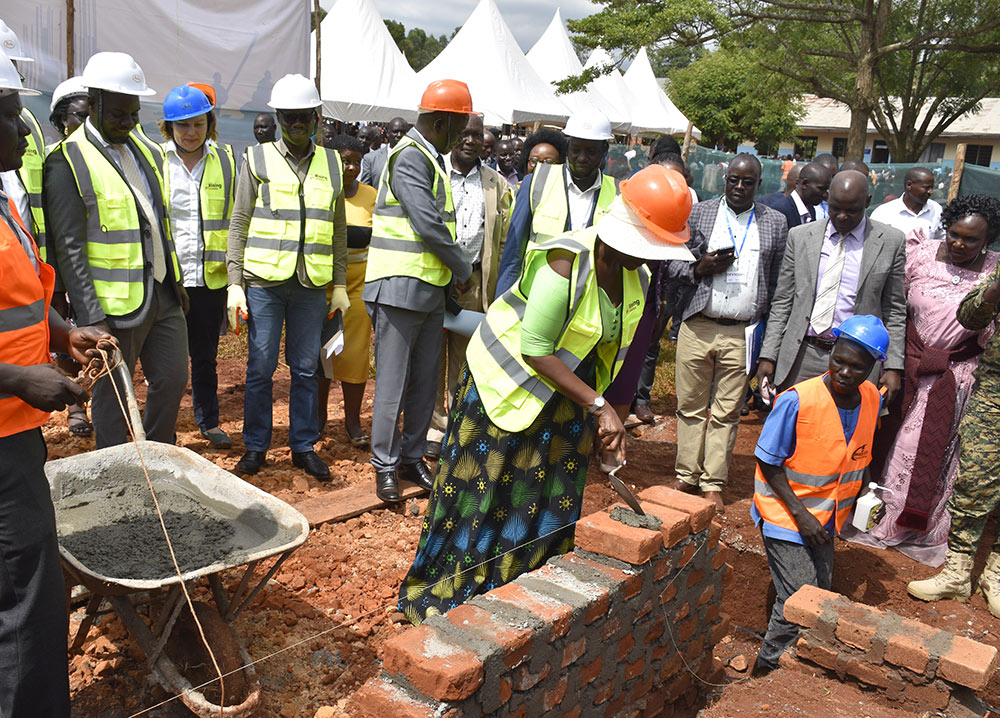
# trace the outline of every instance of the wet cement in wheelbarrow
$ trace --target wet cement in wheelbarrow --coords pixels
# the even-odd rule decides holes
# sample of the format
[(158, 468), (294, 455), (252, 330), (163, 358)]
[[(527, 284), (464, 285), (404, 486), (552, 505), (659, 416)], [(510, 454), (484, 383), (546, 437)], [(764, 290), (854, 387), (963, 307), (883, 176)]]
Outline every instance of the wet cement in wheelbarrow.
[[(149, 490), (144, 482), (119, 488), (90, 492), (57, 502), (56, 509), (59, 516), (60, 543), (90, 570), (109, 577), (139, 580), (152, 580), (174, 575), (175, 570)], [(233, 522), (189, 495), (160, 485), (155, 492), (181, 571), (185, 572), (222, 562), (251, 548), (239, 542)], [(71, 533), (62, 533), (63, 527), (71, 527)]]

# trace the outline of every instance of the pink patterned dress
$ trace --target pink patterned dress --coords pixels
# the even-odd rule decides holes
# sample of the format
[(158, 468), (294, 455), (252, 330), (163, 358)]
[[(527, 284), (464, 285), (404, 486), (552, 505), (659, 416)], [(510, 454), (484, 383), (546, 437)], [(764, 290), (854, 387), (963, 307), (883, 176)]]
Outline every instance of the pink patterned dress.
[[(930, 389), (937, 379), (935, 375), (919, 377), (915, 396), (889, 454), (880, 484), (893, 492), (880, 492), (886, 504), (885, 518), (867, 534), (846, 530), (843, 535), (849, 540), (882, 548), (893, 547), (913, 559), (932, 566), (942, 565), (946, 553), (950, 519), (945, 504), (952, 491), (958, 463), (958, 444), (957, 429), (974, 382), (973, 373), (978, 363), (977, 357), (948, 365), (956, 379), (957, 395), (942, 475), (944, 489), (934, 504), (925, 532), (898, 526), (896, 520), (904, 509)], [(976, 334), (982, 347), (993, 332), (993, 327), (977, 332), (966, 329), (957, 320), (957, 310), (962, 298), (990, 273), (1000, 256), (997, 252), (988, 251), (981, 269), (977, 273), (936, 259), (941, 241), (926, 238), (920, 229), (908, 234), (905, 284), (907, 296), (908, 317), (925, 345), (941, 349), (952, 349)]]

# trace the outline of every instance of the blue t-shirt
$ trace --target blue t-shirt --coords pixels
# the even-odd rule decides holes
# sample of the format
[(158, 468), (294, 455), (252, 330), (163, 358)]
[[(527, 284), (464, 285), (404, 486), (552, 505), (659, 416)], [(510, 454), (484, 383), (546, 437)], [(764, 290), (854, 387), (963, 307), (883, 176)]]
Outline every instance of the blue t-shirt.
[[(794, 454), (796, 443), (796, 425), (799, 408), (799, 396), (793, 387), (777, 397), (773, 407), (764, 424), (754, 454), (759, 461), (778, 467), (782, 466), (785, 460)], [(762, 531), (765, 536), (800, 544), (806, 544), (799, 532), (771, 524), (763, 520), (754, 504), (751, 509), (751, 516), (757, 526), (763, 525)], [(845, 409), (837, 408), (842, 424), (845, 440), (849, 443), (857, 426), (861, 406), (860, 402), (855, 409)], [(825, 526), (831, 536), (835, 534), (834, 515)]]

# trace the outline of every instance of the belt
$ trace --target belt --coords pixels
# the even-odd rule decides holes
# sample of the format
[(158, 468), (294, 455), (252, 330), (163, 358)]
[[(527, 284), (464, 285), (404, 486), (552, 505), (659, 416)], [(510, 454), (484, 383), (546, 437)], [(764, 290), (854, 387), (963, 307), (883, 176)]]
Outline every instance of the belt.
[(831, 351), (836, 341), (815, 336), (806, 336), (804, 341), (824, 351)]
[(711, 317), (700, 312), (695, 315), (696, 317), (705, 319), (723, 326), (731, 326), (748, 324), (749, 321), (733, 319)]

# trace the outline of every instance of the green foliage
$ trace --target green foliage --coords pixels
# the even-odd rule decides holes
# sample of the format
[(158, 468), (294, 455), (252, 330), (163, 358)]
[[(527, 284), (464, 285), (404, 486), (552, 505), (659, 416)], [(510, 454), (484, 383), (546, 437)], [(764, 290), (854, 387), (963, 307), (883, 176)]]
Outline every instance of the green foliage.
[[(419, 71), (431, 62), (447, 45), (450, 38), (444, 35), (436, 37), (428, 34), (421, 28), (411, 28), (408, 33), (402, 23), (392, 20), (384, 20), (385, 24), (397, 46), (415, 71)], [(460, 28), (456, 28), (451, 37), (455, 35)]]

